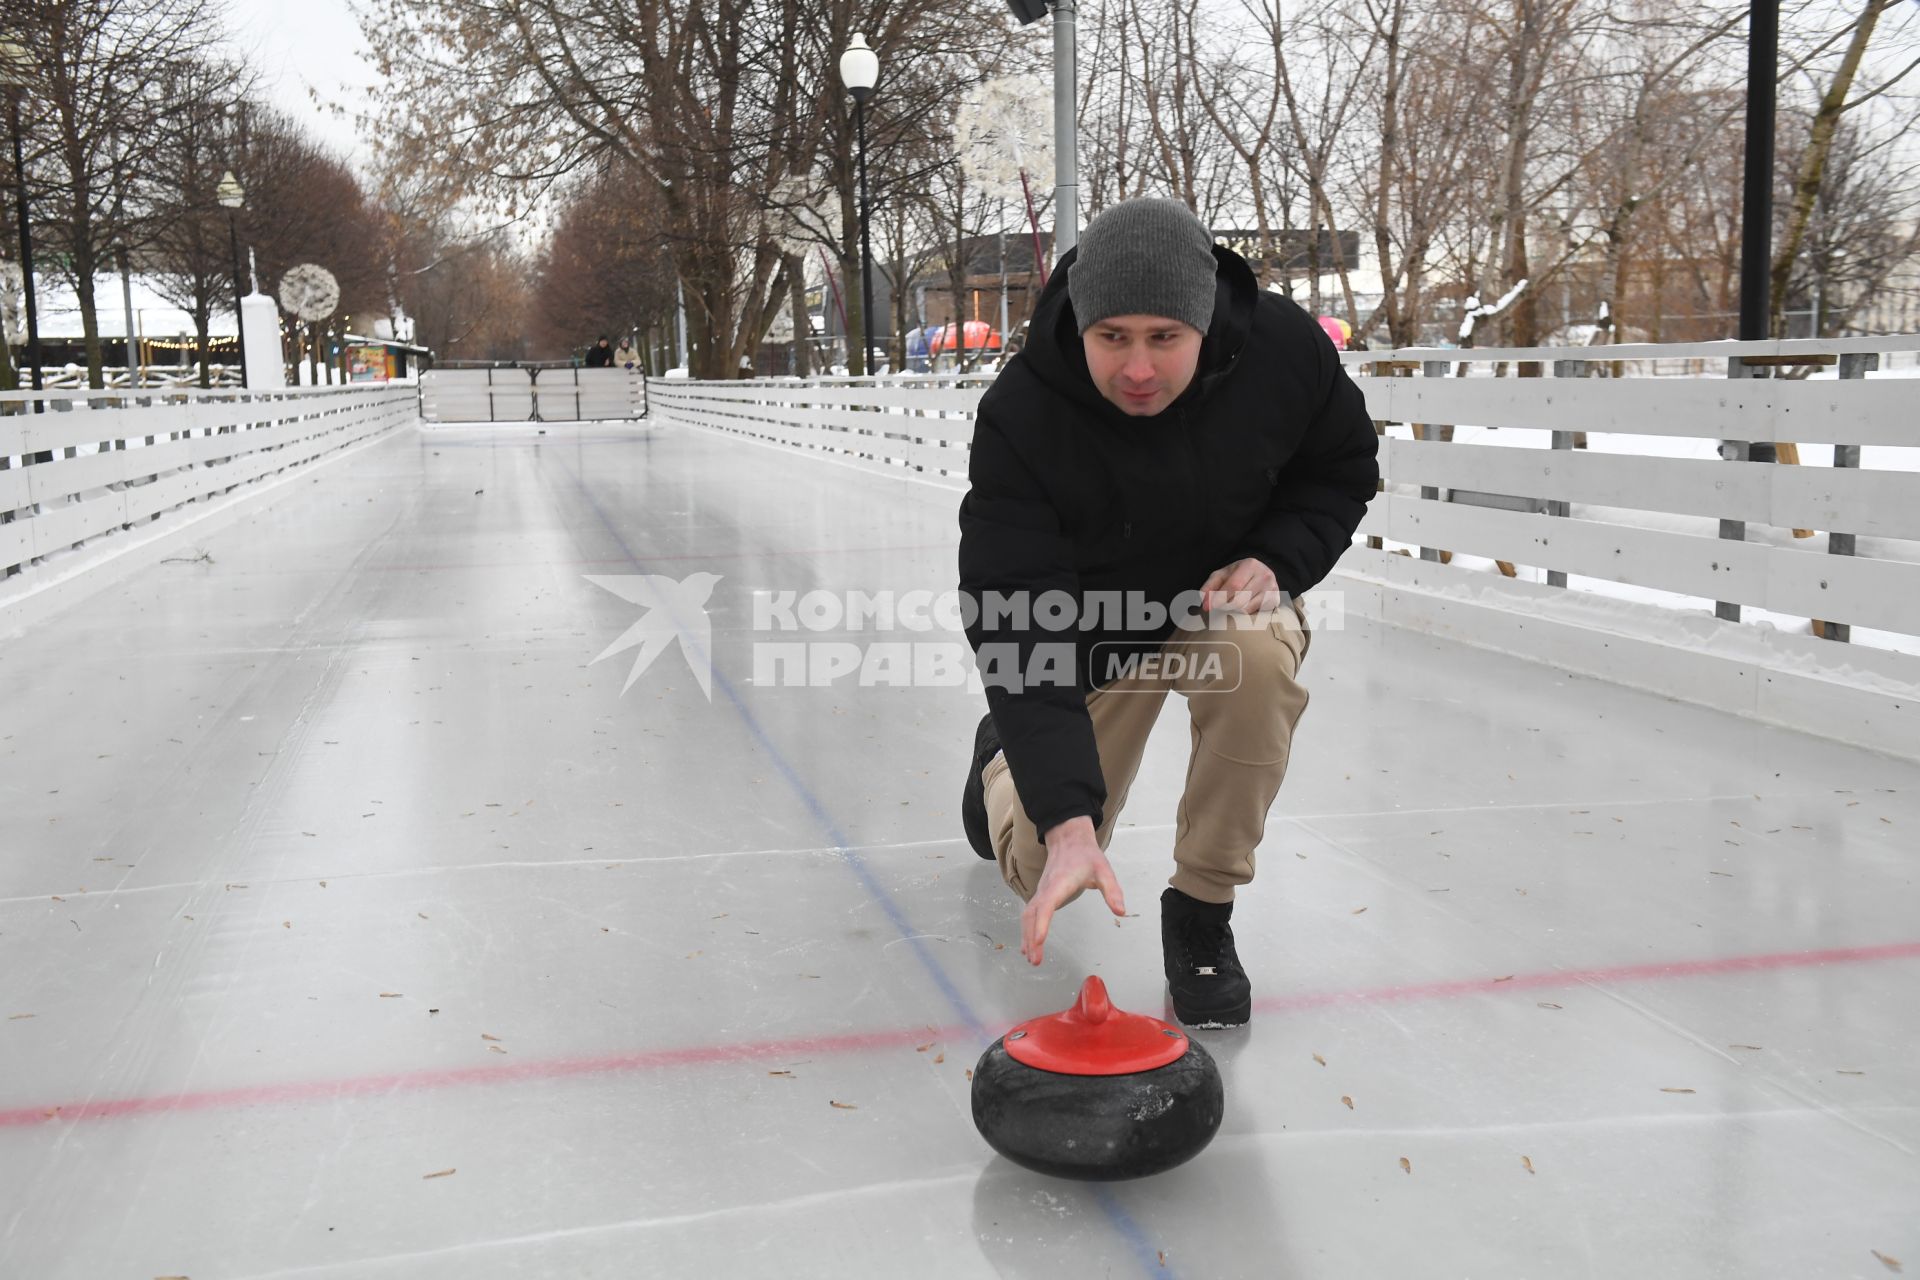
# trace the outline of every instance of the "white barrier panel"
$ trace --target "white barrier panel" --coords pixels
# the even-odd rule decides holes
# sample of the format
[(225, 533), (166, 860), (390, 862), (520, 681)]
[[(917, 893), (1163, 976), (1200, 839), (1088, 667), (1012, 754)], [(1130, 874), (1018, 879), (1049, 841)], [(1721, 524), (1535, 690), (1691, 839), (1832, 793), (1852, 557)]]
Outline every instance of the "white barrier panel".
[(646, 415), (646, 380), (636, 372), (611, 368), (585, 369), (562, 368), (539, 370), (534, 387), (538, 420), (550, 422), (634, 420)]
[(463, 422), (526, 421), (533, 417), (532, 378), (527, 370), (516, 368), (485, 369), (429, 370), (420, 377), (420, 412), (423, 420), (429, 422)]
[(27, 392), (0, 393), (0, 568), (10, 589), (33, 575), (41, 558), (68, 552), (103, 534), (148, 523), (187, 502), (214, 496), (415, 420), (417, 399), (412, 387), (343, 388), (266, 391), (102, 392), (61, 395)]
[(635, 420), (646, 415), (647, 382), (640, 374), (623, 369), (526, 368), (508, 367), (483, 369), (433, 369), (420, 378), (421, 417), (427, 422), (486, 422)]

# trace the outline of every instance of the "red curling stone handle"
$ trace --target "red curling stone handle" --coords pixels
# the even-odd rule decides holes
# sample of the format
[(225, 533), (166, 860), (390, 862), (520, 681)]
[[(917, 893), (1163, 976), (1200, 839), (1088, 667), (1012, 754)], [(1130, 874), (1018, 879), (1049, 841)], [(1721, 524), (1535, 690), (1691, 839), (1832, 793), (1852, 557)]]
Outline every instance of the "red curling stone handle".
[(1165, 1067), (1185, 1055), (1189, 1046), (1185, 1032), (1159, 1019), (1115, 1008), (1103, 982), (1097, 975), (1086, 978), (1073, 1008), (1032, 1019), (1010, 1030), (1004, 1040), (1007, 1056), (1024, 1065), (1060, 1074), (1094, 1076), (1133, 1074)]

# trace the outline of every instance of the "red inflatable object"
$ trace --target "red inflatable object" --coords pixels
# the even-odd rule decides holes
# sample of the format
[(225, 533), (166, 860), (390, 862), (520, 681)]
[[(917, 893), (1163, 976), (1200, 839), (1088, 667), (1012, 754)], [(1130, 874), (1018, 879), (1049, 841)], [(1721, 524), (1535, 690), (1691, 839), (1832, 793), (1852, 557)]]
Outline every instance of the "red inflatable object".
[(1154, 1017), (1115, 1009), (1104, 984), (1097, 975), (1086, 978), (1076, 1004), (1068, 1010), (1031, 1019), (1014, 1028), (1004, 1037), (1005, 1053), (1017, 1062), (1045, 1071), (1075, 1076), (1116, 1076), (1155, 1070), (1175, 1062), (1188, 1052), (1189, 1040), (1179, 1028)]

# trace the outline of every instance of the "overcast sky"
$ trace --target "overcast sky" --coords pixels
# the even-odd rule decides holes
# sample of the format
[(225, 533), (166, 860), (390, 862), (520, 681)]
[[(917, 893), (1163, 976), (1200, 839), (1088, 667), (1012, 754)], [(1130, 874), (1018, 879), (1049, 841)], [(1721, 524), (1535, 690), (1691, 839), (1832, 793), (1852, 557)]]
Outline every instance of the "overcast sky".
[[(236, 24), (235, 43), (241, 56), (260, 74), (262, 96), (306, 124), (314, 137), (357, 165), (365, 164), (367, 144), (358, 137), (351, 115), (368, 107), (366, 88), (374, 74), (358, 56), (370, 43), (344, 0), (229, 0)], [(330, 110), (316, 110), (315, 93)], [(344, 109), (346, 116), (336, 115), (332, 108)]]

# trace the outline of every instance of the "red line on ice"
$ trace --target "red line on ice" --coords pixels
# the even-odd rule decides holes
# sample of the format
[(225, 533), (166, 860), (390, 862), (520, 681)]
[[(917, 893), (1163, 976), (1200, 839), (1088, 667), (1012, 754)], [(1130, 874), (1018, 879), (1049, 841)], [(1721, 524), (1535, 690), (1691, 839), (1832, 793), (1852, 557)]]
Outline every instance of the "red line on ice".
[(1875, 961), (1920, 958), (1920, 941), (1867, 946), (1568, 970), (1345, 991), (1300, 994), (1256, 1000), (1256, 1009), (1272, 1012), (1317, 1008), (1345, 1003), (1369, 1003), (1435, 999), (1510, 990), (1673, 979), (1864, 963)]
[[(303, 1103), (446, 1088), (746, 1062), (777, 1063), (802, 1055), (854, 1054), (936, 1042), (963, 1043), (970, 1034), (965, 1027), (951, 1026), (781, 1039), (446, 1069), (402, 1072), (325, 1081), (293, 1082), (112, 1100), (0, 1109), (0, 1129), (25, 1127), (50, 1121), (94, 1120), (264, 1104)], [(1581, 969), (1271, 997), (1255, 1002), (1262, 1012), (1286, 1012), (1341, 1004), (1430, 1000), (1507, 991), (1649, 981), (1823, 967), (1920, 958), (1920, 941), (1878, 945)]]

